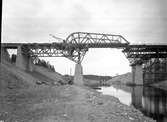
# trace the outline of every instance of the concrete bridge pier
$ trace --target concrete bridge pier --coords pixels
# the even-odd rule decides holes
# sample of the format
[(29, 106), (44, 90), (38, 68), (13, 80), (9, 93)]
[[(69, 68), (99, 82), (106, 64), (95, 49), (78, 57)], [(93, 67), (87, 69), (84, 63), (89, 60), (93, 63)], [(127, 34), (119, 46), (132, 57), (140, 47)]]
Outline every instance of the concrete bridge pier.
[(76, 63), (75, 68), (74, 80), (74, 84), (82, 86), (80, 85), (84, 85), (83, 76), (83, 71), (81, 63)]
[(18, 46), (17, 51), (16, 66), (21, 69), (23, 70), (32, 71), (33, 71), (33, 65), (34, 65), (31, 57), (22, 53), (21, 46)]
[(133, 84), (139, 85), (143, 85), (143, 70), (142, 65), (138, 64), (137, 65), (133, 65), (132, 68), (132, 80)]

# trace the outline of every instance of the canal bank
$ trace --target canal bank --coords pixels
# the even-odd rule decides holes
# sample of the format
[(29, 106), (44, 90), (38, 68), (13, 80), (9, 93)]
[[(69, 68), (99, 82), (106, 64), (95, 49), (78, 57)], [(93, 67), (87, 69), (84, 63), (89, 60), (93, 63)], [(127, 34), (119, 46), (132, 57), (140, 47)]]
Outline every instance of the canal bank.
[(112, 85), (114, 86), (106, 87), (101, 87), (101, 89), (100, 90), (96, 90), (98, 91), (105, 95), (110, 95), (115, 97), (119, 99), (121, 103), (122, 103), (129, 106), (133, 106), (137, 109), (141, 111), (144, 115), (152, 118), (158, 122), (166, 122), (167, 120), (167, 91), (158, 88), (152, 87), (134, 86), (128, 87), (130, 86), (122, 85)]

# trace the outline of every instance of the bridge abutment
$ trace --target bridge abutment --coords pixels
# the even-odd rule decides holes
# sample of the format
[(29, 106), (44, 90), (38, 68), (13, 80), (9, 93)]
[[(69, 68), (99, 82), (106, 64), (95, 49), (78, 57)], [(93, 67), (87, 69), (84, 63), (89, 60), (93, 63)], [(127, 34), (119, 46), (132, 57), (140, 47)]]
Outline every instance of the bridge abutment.
[(132, 80), (133, 84), (139, 85), (143, 85), (143, 70), (142, 65), (138, 64), (137, 65), (133, 65), (132, 68)]
[(79, 85), (84, 85), (83, 76), (83, 71), (81, 63), (76, 63), (75, 68), (74, 80), (74, 84)]
[(17, 51), (16, 66), (21, 69), (24, 70), (33, 71), (33, 62), (30, 56), (26, 55), (22, 53), (21, 46), (18, 46)]

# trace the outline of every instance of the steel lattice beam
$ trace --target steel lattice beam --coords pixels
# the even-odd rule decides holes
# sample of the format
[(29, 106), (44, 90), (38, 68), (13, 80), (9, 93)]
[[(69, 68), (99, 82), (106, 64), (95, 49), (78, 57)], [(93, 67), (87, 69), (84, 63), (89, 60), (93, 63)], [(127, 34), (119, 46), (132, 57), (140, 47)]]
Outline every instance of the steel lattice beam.
[[(120, 47), (122, 48), (128, 45), (130, 43), (127, 40), (120, 35), (103, 34), (97, 33), (92, 33), (80, 32), (76, 32), (71, 34), (64, 40), (64, 41), (69, 44), (69, 49), (74, 50), (76, 51), (74, 52), (77, 52), (79, 57), (78, 58), (77, 62), (80, 62), (83, 58), (84, 57), (86, 52), (88, 49), (89, 48), (120, 48)], [(75, 60), (74, 57), (73, 60)]]

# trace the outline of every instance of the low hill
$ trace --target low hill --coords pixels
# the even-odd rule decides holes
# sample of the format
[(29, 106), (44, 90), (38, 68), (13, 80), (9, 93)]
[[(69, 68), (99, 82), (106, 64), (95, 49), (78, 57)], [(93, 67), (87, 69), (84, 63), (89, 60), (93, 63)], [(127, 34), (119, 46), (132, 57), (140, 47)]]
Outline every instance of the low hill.
[(116, 76), (111, 79), (107, 81), (107, 84), (111, 85), (114, 84), (119, 84), (117, 85), (121, 84), (125, 84), (132, 83), (132, 73), (127, 73), (125, 74)]
[(85, 80), (86, 79), (95, 80), (102, 80), (100, 79), (108, 80), (112, 78), (111, 76), (105, 76), (91, 75), (84, 75)]
[(84, 84), (87, 86), (97, 86), (101, 85), (102, 80), (103, 82), (104, 85), (104, 82), (112, 78), (111, 76), (105, 76), (91, 75), (84, 75)]
[(84, 85), (88, 86), (95, 87), (100, 85), (100, 81), (98, 80), (85, 79), (84, 80)]

